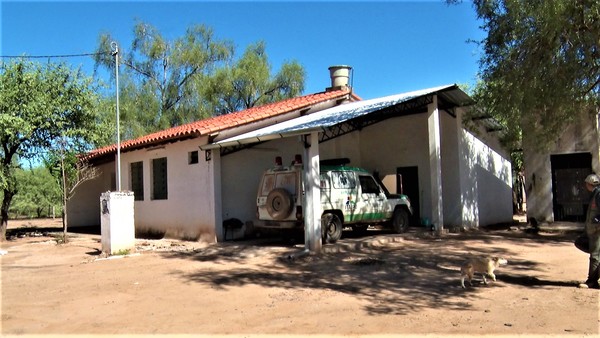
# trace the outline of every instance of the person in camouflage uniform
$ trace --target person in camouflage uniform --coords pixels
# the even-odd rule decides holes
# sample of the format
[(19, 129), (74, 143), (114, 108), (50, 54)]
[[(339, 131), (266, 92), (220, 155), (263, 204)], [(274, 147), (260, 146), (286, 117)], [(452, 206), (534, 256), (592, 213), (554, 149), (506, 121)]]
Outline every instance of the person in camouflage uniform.
[(600, 289), (599, 281), (600, 279), (600, 177), (594, 174), (591, 174), (586, 177), (585, 182), (587, 190), (591, 192), (590, 200), (588, 208), (585, 226), (585, 231), (588, 237), (589, 243), (589, 268), (587, 280), (583, 283), (579, 284), (578, 288), (589, 288)]

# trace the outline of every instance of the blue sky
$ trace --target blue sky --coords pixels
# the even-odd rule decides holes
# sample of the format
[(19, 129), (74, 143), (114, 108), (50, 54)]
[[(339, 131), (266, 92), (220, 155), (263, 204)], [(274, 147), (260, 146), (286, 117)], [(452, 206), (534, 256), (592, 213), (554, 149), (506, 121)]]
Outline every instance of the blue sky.
[[(216, 38), (232, 40), (236, 46), (236, 55), (240, 56), (248, 45), (261, 40), (265, 41), (273, 72), (277, 71), (283, 62), (295, 60), (305, 67), (306, 75), (305, 94), (322, 91), (330, 84), (328, 66), (341, 64), (353, 66), (353, 89), (362, 98), (367, 99), (453, 83), (474, 84), (476, 80), (480, 48), (467, 40), (480, 40), (486, 35), (481, 29), (470, 1), (449, 7), (443, 0), (427, 1), (388, 1), (380, 2), (334, 1), (325, 2), (279, 1), (256, 2), (250, 1), (146, 1), (142, 2), (108, 1), (99, 2), (11, 1), (2, 0), (0, 4), (1, 31), (0, 50), (2, 55), (62, 55), (90, 53), (94, 51), (101, 33), (110, 33), (120, 44), (122, 50), (130, 47), (133, 26), (137, 19), (152, 24), (168, 39), (173, 40), (182, 35), (191, 24), (204, 24), (213, 28)], [(81, 67), (90, 76), (94, 70), (91, 57), (54, 59)]]

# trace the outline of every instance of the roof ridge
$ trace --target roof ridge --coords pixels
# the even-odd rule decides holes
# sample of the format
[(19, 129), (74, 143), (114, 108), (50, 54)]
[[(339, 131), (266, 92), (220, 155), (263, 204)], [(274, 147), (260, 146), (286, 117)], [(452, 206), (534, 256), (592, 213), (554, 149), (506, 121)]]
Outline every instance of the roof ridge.
[[(351, 90), (347, 88), (337, 90), (326, 91), (294, 97), (279, 101), (269, 103), (230, 113), (199, 120), (157, 131), (134, 139), (126, 140), (120, 143), (120, 150), (133, 149), (166, 141), (185, 137), (200, 136), (232, 128), (276, 116), (350, 94), (353, 99), (361, 99), (353, 94)], [(107, 146), (95, 149), (87, 153), (83, 158), (91, 159), (112, 153), (117, 151), (117, 144), (113, 144)]]

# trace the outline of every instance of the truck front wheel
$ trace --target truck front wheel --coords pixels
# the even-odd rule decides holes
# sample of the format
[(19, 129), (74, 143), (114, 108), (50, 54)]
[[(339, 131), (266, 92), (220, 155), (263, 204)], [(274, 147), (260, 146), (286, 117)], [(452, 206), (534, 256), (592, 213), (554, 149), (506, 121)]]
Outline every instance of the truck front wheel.
[(408, 212), (404, 209), (400, 208), (396, 208), (393, 214), (392, 222), (393, 228), (393, 230), (397, 233), (402, 233), (407, 231), (409, 226), (409, 216)]
[(342, 234), (343, 227), (342, 222), (336, 214), (332, 213), (325, 213), (322, 217), (322, 224), (321, 224), (324, 242), (329, 243), (333, 243), (341, 238)]

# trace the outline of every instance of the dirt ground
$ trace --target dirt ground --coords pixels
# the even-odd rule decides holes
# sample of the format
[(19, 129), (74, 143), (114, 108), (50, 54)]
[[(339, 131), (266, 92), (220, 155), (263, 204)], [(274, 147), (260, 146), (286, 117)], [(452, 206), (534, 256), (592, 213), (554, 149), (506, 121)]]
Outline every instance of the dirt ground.
[[(60, 226), (56, 223), (37, 224), (31, 221), (13, 221), (9, 225), (13, 235), (18, 230), (25, 235), (0, 244), (2, 294), (1, 315), (2, 335), (68, 334), (119, 335), (144, 334), (230, 335), (246, 337), (272, 335), (370, 336), (391, 335), (520, 335), (599, 336), (599, 290), (577, 289), (576, 284), (586, 278), (588, 257), (572, 245), (575, 232), (547, 232), (531, 233), (516, 225), (436, 237), (419, 229), (399, 235), (376, 231), (360, 237), (347, 233), (338, 244), (324, 246), (324, 254), (289, 257), (301, 251), (302, 247), (276, 238), (228, 242), (214, 245), (165, 239), (159, 240), (138, 239), (136, 253), (126, 256), (101, 257), (100, 234), (70, 233), (69, 244), (58, 244), (53, 232), (60, 229), (26, 228), (33, 226)], [(459, 266), (468, 254), (496, 255), (505, 257), (510, 263), (497, 270), (498, 281), (484, 286), (479, 276), (470, 288), (461, 289)]]

